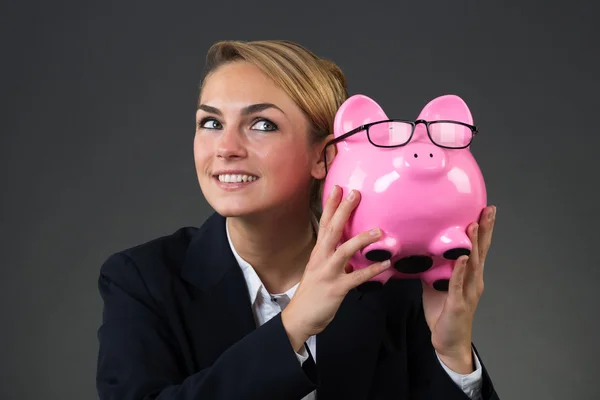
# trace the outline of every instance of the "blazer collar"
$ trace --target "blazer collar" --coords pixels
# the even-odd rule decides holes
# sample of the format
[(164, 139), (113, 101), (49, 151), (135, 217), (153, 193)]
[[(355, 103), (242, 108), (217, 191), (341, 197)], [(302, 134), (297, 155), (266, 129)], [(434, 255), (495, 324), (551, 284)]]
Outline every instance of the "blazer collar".
[[(256, 325), (248, 293), (248, 289), (242, 272), (237, 263), (227, 241), (224, 217), (214, 212), (198, 230), (190, 242), (181, 271), (181, 278), (190, 284), (195, 290), (188, 290), (189, 299), (182, 308), (181, 312), (189, 330), (197, 342), (203, 344), (199, 348), (191, 349), (195, 354), (196, 365), (191, 368), (192, 372), (213, 364), (230, 346), (256, 329)], [(206, 330), (208, 326), (215, 327), (215, 330)]]
[(225, 224), (225, 218), (217, 213), (213, 213), (204, 223), (191, 240), (181, 272), (182, 278), (195, 286), (205, 292), (209, 291), (214, 286), (228, 273), (233, 269), (240, 269), (228, 243)]

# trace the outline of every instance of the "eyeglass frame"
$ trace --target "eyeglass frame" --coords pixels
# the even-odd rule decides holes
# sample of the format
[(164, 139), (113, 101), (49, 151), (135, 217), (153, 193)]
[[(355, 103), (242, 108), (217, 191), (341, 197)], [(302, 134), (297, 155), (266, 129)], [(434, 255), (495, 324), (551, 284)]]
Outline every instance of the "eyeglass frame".
[[(380, 148), (391, 148), (402, 147), (408, 144), (412, 140), (417, 124), (425, 124), (427, 134), (431, 142), (436, 146), (442, 148), (457, 150), (466, 148), (470, 146), (475, 136), (478, 132), (478, 128), (474, 125), (471, 125), (460, 121), (452, 120), (438, 120), (428, 121), (420, 119), (415, 121), (400, 119), (389, 119), (387, 120), (375, 121), (370, 123), (364, 124), (357, 127), (326, 143), (323, 152), (323, 157), (325, 165), (326, 174), (328, 173), (328, 169), (326, 155), (327, 148), (331, 145), (339, 142), (361, 131), (365, 131), (369, 142), (374, 146)], [(470, 129), (472, 133), (470, 140), (467, 145), (456, 147), (439, 145), (432, 139), (429, 127), (431, 124), (444, 123), (444, 122), (458, 124), (466, 127)], [(373, 142), (369, 134), (369, 127), (387, 122), (400, 122), (410, 124), (412, 127), (411, 133), (407, 140), (403, 143), (398, 145), (378, 145)]]

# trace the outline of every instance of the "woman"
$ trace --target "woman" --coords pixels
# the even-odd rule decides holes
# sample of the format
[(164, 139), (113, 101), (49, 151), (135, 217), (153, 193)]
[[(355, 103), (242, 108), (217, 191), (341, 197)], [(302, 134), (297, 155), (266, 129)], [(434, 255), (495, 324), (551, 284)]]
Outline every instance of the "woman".
[(209, 51), (207, 58), (208, 71), (201, 87), (197, 109), (194, 154), (199, 184), (206, 199), (216, 212), (199, 228), (183, 228), (174, 233), (112, 255), (102, 266), (98, 285), (104, 302), (103, 324), (100, 328), (97, 386), (100, 399), (315, 399), (440, 399), (497, 399), (493, 386), (471, 343), (472, 318), (483, 289), (483, 263), (492, 235), (494, 207), (484, 209), (477, 236), (477, 222), (467, 229), (474, 245), (471, 257), (458, 259), (448, 293), (424, 289), (419, 281), (394, 280), (383, 286), (368, 283), (369, 279), (389, 267), (389, 262), (375, 263), (366, 269), (353, 271), (348, 262), (350, 255), (379, 239), (378, 227), (358, 235), (336, 249), (344, 224), (360, 200), (360, 193), (352, 192), (343, 198), (339, 188), (329, 197), (320, 217), (321, 182), (325, 176), (323, 151), (331, 161), (335, 154), (335, 146), (327, 146), (336, 110), (347, 97), (345, 77), (338, 67), (296, 44), (284, 41), (218, 42)]

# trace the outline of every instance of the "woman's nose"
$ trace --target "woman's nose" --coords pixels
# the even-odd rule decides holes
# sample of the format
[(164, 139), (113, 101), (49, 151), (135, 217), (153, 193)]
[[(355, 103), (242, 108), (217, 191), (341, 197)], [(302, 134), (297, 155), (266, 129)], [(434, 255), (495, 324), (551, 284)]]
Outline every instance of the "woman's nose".
[(217, 157), (228, 158), (244, 158), (246, 155), (246, 149), (243, 142), (242, 134), (234, 129), (226, 129), (223, 130), (218, 142), (217, 153)]

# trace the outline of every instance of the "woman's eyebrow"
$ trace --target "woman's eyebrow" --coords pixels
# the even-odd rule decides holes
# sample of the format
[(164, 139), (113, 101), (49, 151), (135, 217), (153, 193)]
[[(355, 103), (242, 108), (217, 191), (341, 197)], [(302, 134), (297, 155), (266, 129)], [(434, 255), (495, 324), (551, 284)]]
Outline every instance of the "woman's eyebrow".
[(247, 106), (242, 109), (242, 114), (245, 115), (251, 114), (263, 111), (267, 109), (272, 108), (279, 110), (281, 113), (285, 114), (285, 113), (282, 109), (271, 103), (259, 103), (251, 105)]
[(200, 104), (198, 107), (198, 110), (202, 110), (208, 113), (216, 114), (217, 115), (222, 116), (222, 113), (218, 108), (214, 107), (204, 104)]
[[(276, 109), (285, 114), (285, 113), (282, 109), (271, 103), (258, 103), (247, 106), (242, 109), (242, 114), (247, 115), (263, 111), (267, 109), (272, 108)], [(203, 111), (221, 116), (223, 115), (221, 111), (218, 108), (204, 104), (199, 104), (198, 109)]]

